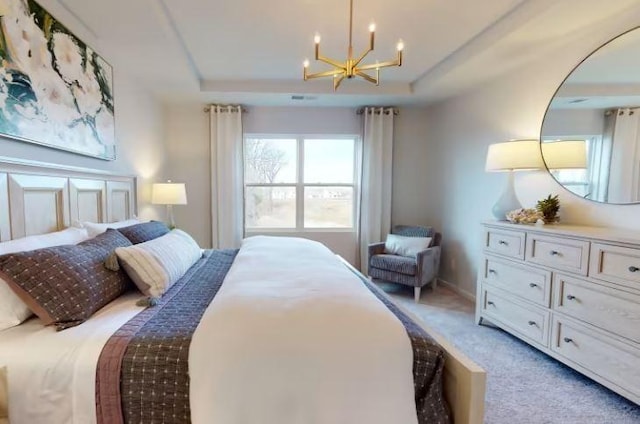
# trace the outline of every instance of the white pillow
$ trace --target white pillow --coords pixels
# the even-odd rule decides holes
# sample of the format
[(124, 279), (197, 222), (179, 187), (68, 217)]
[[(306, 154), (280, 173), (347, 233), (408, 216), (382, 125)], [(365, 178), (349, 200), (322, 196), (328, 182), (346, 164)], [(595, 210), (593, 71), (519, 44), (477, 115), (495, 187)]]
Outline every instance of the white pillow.
[[(40, 235), (29, 236), (22, 238), (0, 243), (0, 255), (37, 249), (61, 245), (76, 244), (89, 238), (87, 230), (73, 227), (61, 231)], [(0, 331), (9, 328), (16, 326), (23, 322), (32, 315), (31, 311), (23, 301), (13, 292), (2, 278), (0, 278)]]
[(175, 229), (170, 232), (158, 238), (131, 246), (115, 248), (115, 252), (121, 265), (142, 293), (153, 298), (161, 297), (178, 279), (182, 277), (191, 266), (201, 258), (203, 252), (193, 238), (183, 231)]
[(432, 238), (428, 237), (409, 237), (392, 234), (388, 234), (385, 243), (385, 253), (410, 257), (416, 257), (419, 252), (428, 248), (431, 243)]
[(107, 229), (112, 228), (114, 229), (121, 228), (137, 224), (143, 222), (137, 218), (127, 220), (119, 221), (111, 223), (103, 223), (83, 222), (81, 223), (82, 227), (86, 229), (90, 237), (92, 238), (100, 234), (104, 233)]

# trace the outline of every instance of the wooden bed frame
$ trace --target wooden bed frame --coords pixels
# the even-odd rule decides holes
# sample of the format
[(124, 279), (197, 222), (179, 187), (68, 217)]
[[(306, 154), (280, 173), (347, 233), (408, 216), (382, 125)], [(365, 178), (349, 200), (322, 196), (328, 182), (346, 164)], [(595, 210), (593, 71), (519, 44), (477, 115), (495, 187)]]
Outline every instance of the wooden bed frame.
[[(0, 157), (0, 242), (31, 235), (42, 234), (61, 230), (77, 222), (87, 221), (96, 222), (113, 222), (132, 218), (137, 210), (137, 191), (136, 176), (122, 175), (85, 168), (69, 167), (34, 161), (26, 161)], [(428, 327), (412, 313), (396, 303), (399, 308), (421, 326), (446, 350), (444, 383), (446, 399), (451, 407), (455, 424), (479, 424), (483, 422), (486, 372), (458, 350), (444, 338)], [(358, 273), (350, 264), (343, 260), (348, 267)]]

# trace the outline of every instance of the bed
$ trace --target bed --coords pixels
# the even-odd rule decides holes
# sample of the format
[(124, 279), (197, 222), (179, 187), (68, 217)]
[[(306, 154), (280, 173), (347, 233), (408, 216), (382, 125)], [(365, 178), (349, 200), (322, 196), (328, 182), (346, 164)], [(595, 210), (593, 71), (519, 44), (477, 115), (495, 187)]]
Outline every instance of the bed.
[[(236, 251), (208, 251), (152, 309), (137, 305), (143, 296), (134, 291), (118, 297), (81, 325), (58, 332), (34, 319), (0, 333), (0, 366), (8, 365), (10, 417), (16, 422), (72, 422), (76, 423), (117, 422), (117, 416), (127, 417), (126, 422), (239, 422), (282, 422), (283, 406), (277, 402), (288, 398), (287, 405), (298, 405), (300, 422), (310, 422), (309, 410), (318, 422), (338, 422), (348, 416), (348, 422), (439, 422), (440, 417), (427, 420), (415, 409), (442, 409), (432, 400), (444, 393), (454, 423), (482, 423), (485, 379), (484, 371), (397, 305), (346, 263), (321, 246), (295, 240), (254, 239)], [(62, 168), (40, 163), (5, 163), (0, 171), (0, 241), (53, 231), (83, 220), (112, 222), (131, 218), (135, 211), (136, 185), (134, 177), (112, 175), (74, 168)], [(158, 357), (152, 340), (167, 332), (176, 350), (188, 350), (187, 356), (175, 354), (172, 368), (150, 361), (134, 365), (136, 357)], [(180, 384), (188, 389), (174, 392), (171, 399), (159, 393), (165, 384)], [(186, 311), (182, 304), (196, 298), (205, 300), (189, 314), (175, 314), (175, 310)], [(355, 407), (364, 399), (377, 408)], [(140, 399), (148, 399), (150, 391), (153, 407), (144, 406)], [(192, 283), (203, 279), (210, 280), (206, 288)], [(299, 291), (301, 272), (306, 280), (305, 290)], [(309, 282), (309, 270), (322, 277)], [(180, 336), (186, 327), (192, 328), (189, 338)], [(165, 379), (167, 373), (181, 374), (180, 378)], [(179, 370), (188, 362), (190, 375)], [(353, 317), (354, 305), (359, 305), (359, 316)], [(298, 267), (291, 267), (291, 258), (295, 257)]]

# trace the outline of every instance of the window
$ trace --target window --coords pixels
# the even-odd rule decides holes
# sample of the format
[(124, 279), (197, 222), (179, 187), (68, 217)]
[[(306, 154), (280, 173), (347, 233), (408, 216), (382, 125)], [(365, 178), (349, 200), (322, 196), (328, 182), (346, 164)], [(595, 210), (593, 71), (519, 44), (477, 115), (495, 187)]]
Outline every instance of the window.
[(245, 182), (245, 228), (250, 231), (275, 230), (331, 229), (350, 230), (354, 228), (355, 192), (355, 137), (300, 137), (246, 136), (244, 148)]

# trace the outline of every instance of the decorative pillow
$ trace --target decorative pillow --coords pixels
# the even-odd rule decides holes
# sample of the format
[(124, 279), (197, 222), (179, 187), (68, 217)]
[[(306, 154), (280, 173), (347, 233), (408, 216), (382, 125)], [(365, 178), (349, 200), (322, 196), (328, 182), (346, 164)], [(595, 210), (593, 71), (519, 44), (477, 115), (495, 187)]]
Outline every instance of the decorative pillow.
[(144, 223), (136, 224), (128, 227), (118, 228), (118, 231), (124, 235), (134, 245), (152, 240), (169, 233), (170, 230), (165, 223), (158, 221), (152, 221)]
[(86, 222), (82, 222), (82, 227), (86, 229), (90, 237), (94, 237), (99, 234), (103, 233), (108, 229), (117, 229), (138, 224), (142, 222), (137, 217), (132, 219), (126, 220), (110, 223), (100, 223)]
[[(40, 235), (31, 236), (0, 243), (0, 255), (11, 253), (34, 250), (36, 249), (67, 244), (74, 244), (90, 238), (86, 230), (72, 227), (61, 231)], [(23, 322), (33, 314), (25, 303), (12, 291), (4, 280), (0, 276), (0, 331), (9, 328), (16, 326)]]
[(122, 294), (130, 283), (124, 272), (116, 272), (108, 270), (104, 267), (104, 261), (116, 247), (132, 245), (126, 238), (116, 230), (107, 230), (106, 232), (76, 245), (69, 245), (46, 248), (33, 251), (16, 253), (0, 256), (0, 275), (14, 291), (46, 325), (54, 324), (60, 330), (81, 324), (95, 312)]
[(388, 234), (385, 243), (385, 253), (410, 257), (416, 257), (419, 252), (425, 250), (430, 246), (432, 238), (428, 237), (413, 237), (401, 236), (393, 234)]
[(163, 295), (179, 278), (183, 276), (190, 267), (201, 258), (202, 254), (199, 246), (191, 236), (180, 230), (173, 230), (167, 234), (153, 240), (127, 247), (120, 247), (115, 250), (119, 260), (126, 272), (143, 294), (153, 298), (157, 298)]
[(6, 367), (0, 367), (0, 424), (8, 424), (8, 395), (7, 378)]

